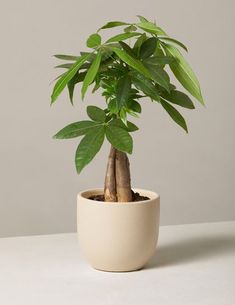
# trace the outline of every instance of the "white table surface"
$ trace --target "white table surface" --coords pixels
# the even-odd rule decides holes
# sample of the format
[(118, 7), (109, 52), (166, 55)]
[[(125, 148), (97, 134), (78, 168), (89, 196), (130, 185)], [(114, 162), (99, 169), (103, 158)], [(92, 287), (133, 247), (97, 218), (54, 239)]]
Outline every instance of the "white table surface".
[(88, 265), (80, 254), (76, 233), (25, 237), (7, 238), (0, 238), (0, 305), (114, 305), (195, 305), (235, 305), (235, 222), (221, 223), (169, 226), (161, 227), (158, 248), (156, 254), (146, 268), (140, 271), (125, 273), (107, 273), (94, 270)]

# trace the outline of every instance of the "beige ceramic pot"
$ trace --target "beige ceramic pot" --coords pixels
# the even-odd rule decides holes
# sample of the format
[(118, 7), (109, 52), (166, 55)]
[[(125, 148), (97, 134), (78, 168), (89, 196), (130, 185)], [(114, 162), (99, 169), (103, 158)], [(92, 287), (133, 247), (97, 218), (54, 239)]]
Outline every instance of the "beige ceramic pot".
[(113, 203), (101, 202), (88, 199), (91, 195), (103, 194), (103, 189), (95, 189), (78, 193), (78, 205), (77, 212), (79, 241), (82, 252), (90, 264), (96, 269), (107, 271), (131, 271), (141, 269), (149, 260), (155, 251), (158, 238), (159, 226), (160, 202), (159, 195), (153, 192), (139, 189), (134, 189), (139, 193), (150, 198), (150, 200), (127, 203)]

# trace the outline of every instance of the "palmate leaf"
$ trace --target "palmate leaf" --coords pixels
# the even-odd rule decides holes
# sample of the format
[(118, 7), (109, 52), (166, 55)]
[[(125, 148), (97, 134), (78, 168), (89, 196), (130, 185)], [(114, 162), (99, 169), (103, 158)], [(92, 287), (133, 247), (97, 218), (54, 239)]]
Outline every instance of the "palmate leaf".
[(111, 124), (107, 126), (106, 129), (105, 133), (108, 140), (115, 148), (123, 152), (126, 152), (130, 154), (132, 153), (133, 146), (133, 142), (132, 138), (129, 134), (127, 130), (124, 129), (114, 125), (112, 125)]
[(131, 87), (131, 80), (129, 75), (125, 75), (125, 76), (119, 79), (117, 85), (117, 91), (116, 98), (118, 109), (120, 109), (124, 106), (128, 99), (130, 93)]
[(57, 133), (53, 136), (53, 138), (58, 139), (69, 139), (84, 135), (94, 130), (102, 124), (92, 121), (84, 120), (86, 121), (83, 121), (72, 123), (68, 125), (62, 129)]
[(78, 175), (86, 165), (93, 159), (100, 149), (103, 143), (104, 139), (104, 134), (105, 134), (103, 125), (100, 125), (95, 128), (92, 132), (87, 133), (81, 141), (77, 148), (75, 158), (75, 163), (77, 171)]
[(135, 58), (136, 56), (135, 52), (129, 45), (122, 41), (119, 42), (119, 43), (123, 49), (125, 51), (131, 56)]
[(100, 108), (96, 106), (88, 106), (87, 109), (87, 113), (88, 115), (92, 120), (97, 122), (101, 122), (101, 123), (105, 121), (106, 117), (104, 110), (103, 110)]
[(99, 68), (101, 60), (101, 52), (98, 52), (87, 73), (84, 79), (82, 89), (82, 98), (83, 100), (88, 87), (93, 81), (94, 80)]
[(197, 78), (189, 64), (186, 61), (180, 52), (175, 47), (168, 45), (164, 44), (163, 46), (165, 51), (168, 56), (172, 56), (177, 60), (170, 64), (170, 67), (175, 76), (185, 89), (193, 96), (202, 104), (204, 105), (203, 97), (202, 96), (200, 86)]
[(131, 67), (145, 76), (151, 79), (152, 76), (151, 75), (147, 68), (146, 68), (140, 60), (136, 59), (129, 55), (126, 51), (116, 48), (112, 48), (113, 50), (119, 58)]
[(51, 97), (51, 104), (53, 104), (56, 100), (67, 84), (77, 72), (84, 62), (89, 58), (90, 54), (86, 54), (88, 55), (81, 56), (66, 73), (60, 78), (59, 78), (54, 87)]
[(167, 102), (161, 99), (161, 103), (163, 107), (174, 121), (180, 126), (188, 133), (188, 131), (187, 126), (185, 120), (181, 114), (180, 114), (178, 110), (177, 110), (171, 105)]

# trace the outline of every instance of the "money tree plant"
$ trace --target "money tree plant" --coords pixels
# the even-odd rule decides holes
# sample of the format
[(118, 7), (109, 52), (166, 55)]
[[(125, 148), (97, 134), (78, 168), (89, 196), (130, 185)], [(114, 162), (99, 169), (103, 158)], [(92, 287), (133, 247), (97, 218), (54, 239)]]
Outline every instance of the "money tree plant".
[[(186, 46), (177, 40), (168, 36), (166, 32), (154, 23), (139, 15), (137, 23), (129, 23), (118, 21), (112, 21), (99, 28), (97, 32), (88, 37), (86, 44), (90, 51), (80, 52), (79, 56), (67, 55), (55, 55), (55, 57), (66, 62), (57, 66), (57, 68), (64, 68), (66, 72), (58, 77), (51, 96), (51, 103), (54, 104), (61, 92), (67, 87), (71, 104), (73, 104), (73, 95), (75, 86), (81, 85), (81, 100), (85, 98), (88, 88), (92, 85), (92, 93), (98, 92), (103, 96), (107, 106), (103, 109), (95, 105), (88, 105), (87, 110), (88, 120), (79, 121), (68, 125), (57, 133), (53, 138), (60, 139), (69, 139), (83, 136), (76, 150), (75, 161), (78, 174), (91, 161), (100, 150), (105, 138), (110, 142), (111, 148), (108, 160), (104, 186), (104, 193), (103, 200), (109, 202), (129, 202), (135, 200), (134, 194), (131, 188), (129, 164), (127, 154), (131, 154), (133, 149), (133, 142), (131, 134), (139, 128), (130, 121), (128, 117), (139, 117), (141, 109), (147, 98), (158, 107), (163, 107), (167, 114), (181, 127), (188, 133), (187, 125), (184, 118), (176, 108), (178, 106), (194, 110), (194, 105), (190, 97), (176, 88), (171, 82), (170, 77), (165, 69), (168, 65), (175, 77), (188, 92), (202, 104), (204, 104), (198, 80), (191, 68), (184, 58), (180, 50), (187, 51)], [(110, 29), (116, 27), (120, 29), (120, 33), (104, 41), (100, 34), (102, 30)]]

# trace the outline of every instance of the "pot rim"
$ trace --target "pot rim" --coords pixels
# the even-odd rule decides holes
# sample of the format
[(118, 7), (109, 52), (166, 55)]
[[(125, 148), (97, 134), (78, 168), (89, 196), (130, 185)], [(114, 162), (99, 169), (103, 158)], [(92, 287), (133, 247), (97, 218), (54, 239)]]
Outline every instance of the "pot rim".
[(138, 188), (132, 188), (133, 190), (134, 191), (139, 193), (144, 196), (146, 196), (150, 198), (149, 200), (136, 201), (128, 202), (121, 202), (123, 203), (117, 202), (111, 202), (99, 201), (91, 199), (86, 198), (96, 194), (102, 194), (103, 192), (103, 188), (95, 188), (93, 189), (89, 189), (82, 191), (79, 192), (77, 196), (77, 199), (81, 198), (85, 199), (88, 203), (99, 204), (103, 204), (118, 205), (122, 204), (129, 205), (137, 204), (137, 205), (145, 203), (143, 204), (145, 204), (150, 202), (154, 200), (158, 200), (160, 197), (160, 195), (155, 192), (149, 190)]

